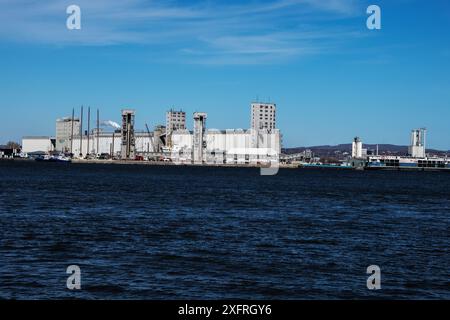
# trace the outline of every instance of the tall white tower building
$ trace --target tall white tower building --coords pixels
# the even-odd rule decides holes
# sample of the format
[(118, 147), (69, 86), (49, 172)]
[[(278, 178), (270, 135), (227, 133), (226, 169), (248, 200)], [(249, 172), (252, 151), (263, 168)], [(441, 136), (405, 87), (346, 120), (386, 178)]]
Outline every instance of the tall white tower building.
[(411, 143), (409, 147), (409, 153), (412, 157), (419, 158), (424, 158), (426, 155), (426, 129), (424, 128), (419, 128), (421, 129), (416, 129), (412, 130), (411, 135)]
[(199, 164), (204, 163), (204, 157), (203, 155), (206, 148), (206, 124), (207, 114), (202, 112), (194, 112), (194, 123), (193, 146), (193, 153), (194, 163)]
[(355, 137), (352, 143), (352, 158), (362, 158), (363, 154), (362, 143), (361, 139), (359, 137)]
[(121, 134), (122, 138), (121, 141), (121, 155), (122, 159), (135, 159), (135, 134), (134, 130), (135, 118), (135, 110), (125, 109), (122, 112), (122, 123)]
[(272, 103), (252, 103), (251, 106), (252, 113), (251, 122), (251, 128), (255, 130), (261, 130), (265, 129), (272, 132), (276, 127), (276, 104)]

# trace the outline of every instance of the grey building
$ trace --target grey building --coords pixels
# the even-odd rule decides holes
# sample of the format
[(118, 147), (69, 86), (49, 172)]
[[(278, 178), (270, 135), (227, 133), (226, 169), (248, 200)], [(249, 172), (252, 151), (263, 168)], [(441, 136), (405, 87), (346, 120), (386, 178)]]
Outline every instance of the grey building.
[(251, 128), (257, 131), (265, 129), (269, 131), (276, 129), (276, 104), (272, 103), (252, 103), (251, 106), (252, 117), (251, 118)]
[(56, 151), (65, 152), (70, 152), (71, 140), (72, 135), (78, 135), (80, 130), (80, 119), (76, 118), (73, 119), (73, 123), (71, 117), (65, 117), (56, 120)]
[(122, 112), (122, 123), (121, 134), (122, 138), (121, 149), (121, 155), (122, 159), (135, 159), (135, 128), (134, 130), (135, 122), (135, 110), (125, 109)]
[(166, 145), (169, 147), (173, 146), (172, 145), (172, 133), (178, 130), (185, 130), (186, 128), (186, 113), (183, 111), (177, 111), (172, 109), (166, 112), (166, 134), (167, 140)]

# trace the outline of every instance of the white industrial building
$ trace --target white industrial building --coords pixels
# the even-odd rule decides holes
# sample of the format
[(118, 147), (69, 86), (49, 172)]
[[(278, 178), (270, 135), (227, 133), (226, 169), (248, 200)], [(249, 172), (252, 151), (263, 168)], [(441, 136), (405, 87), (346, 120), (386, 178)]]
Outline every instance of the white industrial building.
[[(115, 131), (107, 132), (100, 129), (91, 130), (88, 135), (85, 131), (80, 137), (80, 120), (68, 118), (58, 119), (56, 123), (56, 140), (49, 137), (24, 137), (22, 142), (24, 153), (40, 152), (51, 152), (56, 150), (71, 153), (76, 157), (84, 158), (90, 155), (97, 155), (107, 154), (112, 157), (126, 159), (133, 159), (137, 156), (163, 156), (177, 163), (240, 164), (260, 163), (270, 161), (277, 161), (281, 151), (281, 133), (275, 126), (275, 104), (252, 104), (252, 128), (247, 130), (239, 129), (218, 130), (214, 129), (206, 129), (207, 114), (202, 112), (193, 113), (194, 131), (187, 130), (185, 125), (186, 121), (184, 112), (171, 110), (166, 114), (166, 118), (169, 131), (158, 125), (153, 132), (135, 132), (134, 125), (134, 110), (122, 110), (122, 126), (118, 129), (119, 125), (115, 125)], [(61, 148), (55, 148), (56, 144)]]
[[(419, 129), (415, 129), (411, 131), (410, 144), (408, 148), (409, 157), (419, 159), (426, 158), (426, 133), (427, 131), (424, 127)], [(356, 159), (367, 158), (367, 149), (363, 149), (363, 143), (359, 137), (355, 137), (352, 142), (352, 158)], [(377, 147), (377, 157), (378, 155), (378, 145)]]
[[(81, 139), (79, 133), (73, 136), (73, 142), (71, 143), (69, 138), (67, 150), (70, 154), (70, 146), (75, 157), (80, 157), (80, 153), (84, 158), (89, 154), (94, 155), (109, 154), (120, 158), (122, 143), (121, 130), (113, 132), (104, 132), (100, 131), (97, 138), (97, 134), (95, 130), (88, 136), (84, 133)], [(58, 151), (55, 147), (56, 138), (45, 136), (26, 136), (22, 138), (22, 152), (27, 154), (39, 152), (48, 153)], [(153, 148), (154, 138), (149, 136), (146, 132), (135, 133), (135, 144), (137, 153), (149, 153), (153, 152)]]
[(202, 151), (201, 160), (192, 158), (192, 154), (194, 154), (194, 133), (184, 130), (175, 131), (172, 135), (173, 147), (171, 151), (171, 157), (174, 162), (187, 162), (217, 164), (227, 163), (228, 164), (255, 164), (259, 162), (278, 161), (278, 158), (281, 153), (281, 139), (280, 132), (277, 128), (271, 132), (263, 131), (236, 129), (220, 130), (214, 129), (206, 130), (205, 137), (205, 147)]
[(22, 153), (39, 153), (37, 152), (46, 153), (53, 152), (55, 149), (55, 139), (51, 137), (47, 136), (27, 136), (22, 138)]
[[(279, 129), (274, 129), (271, 133), (253, 130), (233, 129), (224, 130), (210, 129), (205, 131), (205, 147), (201, 149), (201, 158), (199, 162), (220, 164), (225, 163), (250, 163), (263, 162), (277, 156), (281, 153), (280, 134)], [(107, 154), (116, 157), (120, 157), (122, 144), (121, 132), (100, 132), (97, 139), (96, 131), (89, 136), (83, 135), (81, 140), (79, 135), (74, 136), (72, 153), (78, 158), (81, 152), (83, 158), (90, 154)], [(172, 133), (173, 147), (165, 152), (175, 162), (188, 163), (193, 162), (194, 144), (194, 133), (187, 130), (177, 130)], [(50, 137), (23, 137), (23, 153), (44, 152), (50, 152), (55, 150)], [(134, 133), (135, 141), (135, 151), (137, 155), (153, 155), (156, 142), (154, 136), (144, 132)], [(255, 154), (256, 150), (269, 150), (263, 154)]]
[(411, 140), (409, 148), (409, 154), (414, 158), (422, 158), (426, 156), (426, 131), (425, 127), (420, 129), (416, 129), (412, 130), (411, 135)]
[[(88, 143), (88, 136), (84, 134), (81, 140), (79, 135), (74, 136), (72, 153), (79, 158), (80, 152), (85, 158), (88, 154), (95, 155), (107, 154), (116, 157), (120, 157), (122, 150), (122, 140), (121, 132), (100, 132), (97, 140), (97, 135), (95, 132), (89, 136), (89, 153), (87, 149)], [(135, 153), (139, 154), (144, 153), (153, 153), (153, 147), (154, 139), (146, 133), (135, 133), (134, 137), (135, 141)], [(98, 140), (98, 146), (96, 145)]]
[(363, 147), (361, 139), (359, 137), (355, 137), (352, 143), (352, 158), (362, 158), (363, 156)]

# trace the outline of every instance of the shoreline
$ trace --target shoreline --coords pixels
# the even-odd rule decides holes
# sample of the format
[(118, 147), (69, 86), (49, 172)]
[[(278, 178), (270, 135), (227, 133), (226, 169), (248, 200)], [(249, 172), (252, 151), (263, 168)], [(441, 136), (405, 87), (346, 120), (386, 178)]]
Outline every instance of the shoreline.
[[(172, 166), (195, 167), (223, 167), (228, 168), (232, 167), (239, 168), (265, 168), (261, 165), (249, 164), (203, 164), (183, 163), (177, 164), (172, 162), (152, 161), (121, 160), (107, 160), (91, 159), (87, 160), (83, 159), (72, 159), (70, 163), (75, 164), (91, 164), (114, 165), (131, 165), (154, 166)], [(37, 162), (32, 159), (12, 158), (2, 158), (0, 161), (21, 162)], [(298, 168), (298, 164), (280, 164), (278, 168), (294, 169)]]
[[(111, 165), (163, 166), (201, 167), (224, 168), (264, 168), (263, 166), (254, 164), (196, 164), (188, 163), (178, 164), (171, 162), (149, 161), (123, 160), (107, 160), (91, 159), (87, 160), (83, 159), (73, 159), (69, 164), (88, 164)], [(357, 167), (333, 166), (327, 165), (319, 166), (306, 166), (299, 164), (280, 164), (278, 169), (291, 169), (314, 170), (341, 170), (346, 171), (350, 170), (355, 171), (395, 171), (418, 172), (450, 172), (450, 168), (406, 167)], [(33, 159), (13, 158), (0, 158), (0, 162), (37, 162)]]
[[(204, 164), (182, 163), (179, 164), (171, 162), (145, 161), (121, 160), (90, 160), (74, 159), (71, 163), (78, 164), (97, 164), (120, 165), (133, 165), (156, 166), (172, 166), (195, 167), (205, 167), (228, 168), (265, 168), (261, 165), (249, 164)], [(278, 168), (289, 169), (297, 169), (299, 165), (292, 165), (280, 164)]]

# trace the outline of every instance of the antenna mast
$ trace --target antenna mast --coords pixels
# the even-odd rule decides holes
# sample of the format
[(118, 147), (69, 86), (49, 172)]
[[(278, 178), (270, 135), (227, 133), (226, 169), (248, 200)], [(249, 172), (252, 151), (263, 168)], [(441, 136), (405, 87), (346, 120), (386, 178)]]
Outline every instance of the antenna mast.
[(83, 106), (81, 106), (81, 110), (80, 123), (80, 154), (79, 154), (82, 159), (82, 145), (83, 129)]

